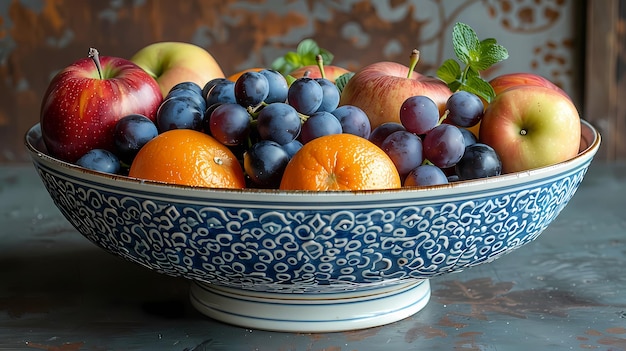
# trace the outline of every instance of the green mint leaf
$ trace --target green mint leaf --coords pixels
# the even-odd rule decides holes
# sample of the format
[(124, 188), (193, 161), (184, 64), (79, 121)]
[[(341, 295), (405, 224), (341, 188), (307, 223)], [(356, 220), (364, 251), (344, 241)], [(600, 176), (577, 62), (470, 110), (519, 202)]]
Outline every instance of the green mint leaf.
[(458, 59), (465, 64), (469, 64), (477, 60), (480, 55), (480, 42), (477, 35), (471, 27), (463, 23), (456, 23), (453, 29), (453, 44), (455, 53)]
[(452, 59), (446, 60), (437, 71), (437, 76), (444, 81), (453, 92), (463, 90), (474, 93), (489, 102), (496, 96), (492, 86), (484, 79), (480, 75), (480, 71), (484, 71), (493, 65), (506, 59), (509, 57), (508, 52), (503, 46), (499, 45), (495, 39), (491, 38), (480, 41), (476, 33), (469, 25), (462, 23), (456, 23), (452, 31), (454, 50), (457, 57), (466, 67), (462, 68), (459, 63)]
[(471, 92), (478, 96), (482, 98), (489, 103), (492, 101), (495, 96), (495, 92), (492, 86), (485, 80), (479, 77), (474, 77), (476, 78), (469, 79), (465, 86), (464, 85), (464, 90)]
[(283, 71), (283, 69), (286, 65), (286, 60), (283, 58), (285, 57), (278, 57), (271, 63), (270, 67), (275, 70), (281, 72)]
[(472, 67), (480, 71), (485, 70), (497, 63), (502, 61), (508, 58), (508, 51), (504, 47), (500, 45), (493, 39), (487, 39), (482, 41), (480, 45), (480, 49), (479, 60), (472, 63)]
[(300, 42), (296, 48), (296, 51), (292, 51), (287, 53), (282, 57), (275, 59), (270, 66), (274, 69), (285, 75), (303, 66), (312, 65), (317, 65), (316, 56), (321, 54), (324, 65), (330, 65), (334, 57), (329, 51), (319, 47), (317, 43), (312, 39), (305, 39)]
[(318, 45), (314, 40), (310, 39), (303, 39), (298, 45), (296, 51), (297, 54), (304, 57), (311, 55), (315, 56), (319, 53), (320, 49)]
[(446, 83), (449, 84), (459, 80), (461, 77), (461, 69), (460, 65), (456, 61), (452, 59), (448, 59), (437, 69), (436, 73), (437, 77), (438, 77)]
[(335, 80), (335, 84), (337, 87), (340, 93), (341, 93), (348, 82), (354, 75), (356, 73), (352, 72), (348, 72), (341, 75)]
[(448, 83), (448, 85), (449, 89), (453, 92), (455, 92), (462, 89), (463, 84), (462, 83), (460, 80), (455, 80), (454, 82)]
[(334, 55), (327, 50), (323, 49), (320, 49), (318, 54), (322, 56), (324, 66), (325, 65), (329, 65), (331, 64), (333, 59), (334, 59)]
[(298, 54), (294, 52), (288, 52), (284, 57), (285, 60), (287, 64), (295, 66), (298, 66), (302, 64), (302, 57)]
[(495, 93), (492, 86), (485, 80), (480, 76), (478, 71), (471, 68), (469, 68), (466, 73), (466, 79), (463, 83), (459, 90), (464, 90), (475, 94), (489, 102), (495, 97)]
[(285, 78), (287, 82), (288, 86), (292, 86), (290, 85), (296, 80), (298, 79), (296, 78), (291, 75), (286, 75)]

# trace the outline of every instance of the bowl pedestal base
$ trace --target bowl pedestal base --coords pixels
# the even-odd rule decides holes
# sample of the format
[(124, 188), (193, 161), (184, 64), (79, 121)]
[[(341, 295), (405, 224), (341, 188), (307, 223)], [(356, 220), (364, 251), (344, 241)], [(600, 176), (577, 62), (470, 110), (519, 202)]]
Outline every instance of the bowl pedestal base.
[(362, 291), (355, 291), (317, 294), (277, 293), (263, 293), (245, 290), (228, 288), (200, 282), (193, 282), (190, 291), (191, 304), (202, 314), (222, 322), (252, 329), (291, 332), (334, 332), (361, 329), (385, 325), (409, 317), (424, 308), (430, 299), (431, 292), (429, 280), (413, 280), (411, 281), (377, 287)]

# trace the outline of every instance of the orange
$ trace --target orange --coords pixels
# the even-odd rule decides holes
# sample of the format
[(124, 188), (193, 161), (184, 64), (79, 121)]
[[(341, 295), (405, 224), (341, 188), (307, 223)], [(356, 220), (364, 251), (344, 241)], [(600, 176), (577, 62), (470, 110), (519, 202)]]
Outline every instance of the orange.
[(134, 159), (130, 167), (129, 176), (142, 179), (198, 187), (227, 188), (245, 188), (244, 174), (240, 164), (234, 154), (225, 146), (212, 137), (199, 131), (187, 129), (176, 129), (161, 133), (142, 147)]
[(368, 140), (358, 136), (344, 133), (324, 136), (312, 140), (305, 144), (293, 157), (285, 169), (280, 186), (281, 190), (314, 190), (318, 191), (337, 190), (361, 190), (399, 188), (401, 184), (400, 177), (394, 164), (384, 151)]
[(257, 67), (253, 68), (250, 68), (242, 70), (238, 72), (234, 73), (227, 77), (228, 80), (235, 82), (243, 73), (251, 71), (258, 72), (265, 69), (266, 68), (262, 68)]

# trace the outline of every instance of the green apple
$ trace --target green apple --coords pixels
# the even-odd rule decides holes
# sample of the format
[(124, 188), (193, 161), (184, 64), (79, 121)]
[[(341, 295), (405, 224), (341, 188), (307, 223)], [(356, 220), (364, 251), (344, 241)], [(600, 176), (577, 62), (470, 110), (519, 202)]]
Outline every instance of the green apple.
[(154, 78), (156, 79), (161, 89), (163, 96), (166, 96), (170, 89), (176, 84), (189, 81), (198, 84), (201, 88), (209, 81), (214, 78), (224, 78), (223, 70), (211, 54), (203, 48), (190, 43), (178, 42), (158, 42), (146, 46), (135, 53), (130, 60), (142, 68)]
[(503, 173), (509, 173), (528, 170), (558, 163), (573, 158), (579, 151), (581, 132), (580, 116), (575, 106), (568, 97), (556, 90), (542, 86), (519, 86), (502, 91), (489, 105), (486, 110), (480, 125), (479, 137), (480, 141), (493, 147), (502, 161)]

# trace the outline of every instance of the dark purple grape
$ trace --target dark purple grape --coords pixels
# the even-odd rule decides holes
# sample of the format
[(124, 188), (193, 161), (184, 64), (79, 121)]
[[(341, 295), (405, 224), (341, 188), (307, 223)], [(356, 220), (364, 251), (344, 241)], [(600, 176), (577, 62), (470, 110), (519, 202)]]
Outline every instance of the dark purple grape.
[(301, 149), (303, 145), (299, 140), (295, 139), (295, 140), (283, 145), (282, 146), (288, 154), (290, 158), (290, 159)]
[(199, 93), (196, 89), (185, 87), (188, 85), (180, 85), (183, 83), (179, 83), (177, 88), (172, 88), (169, 92), (165, 97), (164, 100), (166, 100), (172, 97), (187, 97), (196, 103), (197, 108), (201, 110), (206, 110), (206, 101), (201, 94), (201, 90)]
[(300, 114), (309, 115), (315, 113), (322, 103), (323, 97), (323, 90), (319, 83), (315, 80), (307, 77), (303, 77), (295, 80), (290, 86), (288, 92), (288, 103), (294, 107)]
[(281, 182), (282, 176), (290, 158), (286, 150), (279, 144), (273, 141), (267, 140), (262, 140), (251, 146), (244, 154), (244, 169), (249, 178), (256, 186), (264, 188), (277, 188)]
[(467, 147), (461, 159), (455, 166), (455, 170), (460, 180), (465, 180), (482, 178), (500, 175), (502, 170), (502, 164), (499, 157), (493, 148), (488, 145), (481, 143), (476, 143)]
[(116, 122), (113, 133), (116, 150), (116, 154), (122, 162), (130, 164), (140, 149), (149, 141), (158, 135), (158, 129), (152, 120), (143, 115), (137, 114), (132, 114), (123, 117)]
[(221, 104), (210, 114), (209, 121), (210, 135), (223, 144), (230, 146), (240, 145), (246, 141), (250, 131), (250, 115), (246, 108), (238, 104), (230, 103), (228, 104)]
[(219, 78), (208, 91), (206, 95), (206, 106), (210, 106), (216, 103), (237, 103), (235, 96), (234, 91), (235, 82), (229, 80), (224, 78)]
[(92, 149), (78, 159), (75, 163), (79, 166), (96, 171), (114, 174), (118, 174), (121, 168), (120, 160), (116, 155), (109, 151), (104, 149)]
[(369, 137), (369, 141), (380, 147), (385, 139), (394, 132), (399, 131), (406, 131), (406, 129), (401, 123), (393, 122), (386, 122), (381, 124), (372, 131)]
[(481, 120), (484, 113), (484, 105), (481, 99), (475, 94), (462, 90), (456, 92), (449, 97), (446, 103), (446, 108), (449, 112), (446, 118), (449, 122), (459, 127), (471, 127), (477, 124)]
[(277, 102), (284, 103), (287, 101), (287, 95), (289, 87), (287, 81), (283, 75), (277, 71), (269, 69), (265, 69), (258, 72), (265, 76), (268, 82), (269, 86), (269, 90), (268, 95), (263, 102), (269, 104)]
[(199, 109), (196, 102), (191, 98), (187, 96), (181, 96), (177, 97), (172, 97), (163, 101), (157, 111), (156, 118), (156, 124), (160, 133), (174, 129), (185, 129), (202, 130), (202, 120), (204, 116), (204, 110)]
[(381, 145), (381, 149), (390, 157), (402, 179), (413, 169), (423, 163), (423, 150), (421, 138), (413, 133), (406, 131), (396, 131), (391, 134), (385, 139)]
[(219, 78), (214, 78), (205, 83), (205, 84), (202, 88), (202, 96), (206, 99), (210, 90), (216, 85), (219, 83), (230, 82), (234, 84), (234, 82), (232, 82), (226, 78), (221, 77)]
[(406, 129), (406, 130), (419, 135), (423, 135), (438, 125), (440, 117), (438, 107), (432, 99), (426, 96), (419, 95), (407, 98), (401, 106), (399, 113), (401, 123)]
[(449, 183), (456, 182), (460, 180), (460, 179), (457, 174), (452, 174), (447, 176), (448, 182)]
[(286, 144), (297, 138), (300, 133), (302, 124), (297, 111), (291, 106), (285, 103), (276, 102), (265, 106), (260, 112), (257, 117), (257, 129), (261, 139), (274, 141), (282, 145)]
[(265, 75), (255, 71), (246, 71), (235, 81), (234, 92), (237, 103), (238, 103), (244, 107), (256, 106), (263, 102), (267, 97), (269, 93), (269, 83)]
[(338, 119), (332, 114), (328, 112), (316, 112), (309, 116), (307, 120), (303, 124), (301, 130), (301, 142), (304, 144), (316, 138), (327, 135), (334, 134), (342, 134), (342, 127)]
[(202, 123), (202, 131), (206, 134), (211, 135), (210, 126), (210, 116), (215, 109), (220, 106), (224, 104), (222, 103), (216, 103), (209, 106), (205, 109), (203, 118)]
[(196, 83), (191, 81), (184, 81), (174, 85), (170, 90), (169, 92), (180, 89), (193, 91), (195, 94), (199, 95), (204, 98), (203, 92), (201, 87)]
[(342, 105), (331, 112), (339, 121), (342, 127), (343, 133), (352, 134), (368, 139), (371, 134), (371, 125), (367, 115), (361, 108), (351, 105)]
[(427, 164), (423, 164), (411, 170), (405, 179), (404, 186), (430, 186), (435, 185), (446, 184), (449, 182), (447, 177), (443, 170), (433, 165)]
[(459, 128), (453, 125), (447, 124), (441, 124), (428, 132), (423, 139), (424, 155), (431, 163), (440, 168), (448, 168), (454, 166), (461, 158), (465, 149), (465, 143), (463, 135)]
[(460, 127), (459, 129), (462, 133), (464, 138), (464, 144), (466, 147), (475, 143), (478, 141), (476, 136), (469, 130), (465, 128)]
[(324, 78), (318, 78), (314, 80), (319, 83), (323, 91), (323, 96), (322, 101), (320, 105), (316, 111), (319, 112), (324, 111), (331, 112), (337, 108), (340, 100), (340, 94), (339, 90), (335, 84), (329, 80)]

